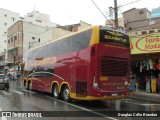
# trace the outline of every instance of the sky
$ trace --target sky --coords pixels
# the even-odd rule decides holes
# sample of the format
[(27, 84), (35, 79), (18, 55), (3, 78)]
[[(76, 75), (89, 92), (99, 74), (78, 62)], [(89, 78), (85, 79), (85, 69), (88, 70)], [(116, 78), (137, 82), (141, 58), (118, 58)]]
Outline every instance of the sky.
[[(28, 13), (33, 11), (35, 10), (40, 12), (41, 13), (47, 14), (50, 16), (50, 20), (54, 23), (56, 23), (62, 25), (66, 25), (78, 23), (80, 22), (80, 20), (93, 25), (104, 25), (106, 19), (96, 7), (93, 3), (92, 0), (0, 0), (0, 8), (6, 9), (20, 14), (21, 18), (22, 17)], [(160, 3), (159, 5), (160, 0), (139, 0), (140, 1), (124, 6), (119, 8), (119, 16), (121, 16), (123, 12), (132, 8), (147, 8), (150, 12), (153, 8), (160, 7)], [(114, 7), (114, 0), (93, 0), (101, 10), (107, 17), (108, 19), (110, 18), (108, 12), (109, 11), (108, 7)], [(133, 2), (138, 0), (118, 0), (117, 0), (118, 6), (124, 5)]]

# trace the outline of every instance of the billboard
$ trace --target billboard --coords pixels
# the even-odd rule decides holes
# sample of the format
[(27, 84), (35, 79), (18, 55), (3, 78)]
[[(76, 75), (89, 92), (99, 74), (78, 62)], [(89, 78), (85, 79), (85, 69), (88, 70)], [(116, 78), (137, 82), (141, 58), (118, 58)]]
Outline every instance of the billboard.
[(138, 54), (147, 53), (151, 53), (160, 52), (160, 33), (153, 33), (151, 34), (144, 35), (138, 36), (132, 36), (131, 35), (130, 40), (131, 54)]

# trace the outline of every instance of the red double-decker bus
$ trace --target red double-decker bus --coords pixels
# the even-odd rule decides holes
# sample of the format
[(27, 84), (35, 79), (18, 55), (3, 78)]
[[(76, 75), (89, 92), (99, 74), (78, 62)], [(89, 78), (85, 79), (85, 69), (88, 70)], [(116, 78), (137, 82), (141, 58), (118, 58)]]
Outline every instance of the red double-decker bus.
[(35, 89), (41, 91), (52, 93), (55, 98), (62, 97), (64, 101), (70, 101), (70, 99), (87, 100), (103, 100), (116, 99), (127, 98), (128, 96), (129, 87), (128, 86), (130, 74), (130, 61), (131, 57), (129, 37), (123, 30), (118, 30), (111, 27), (103, 26), (93, 26), (89, 28), (59, 39), (53, 41), (47, 44), (38, 47), (29, 51), (27, 59), (25, 63), (24, 72), (22, 83), (27, 90)]

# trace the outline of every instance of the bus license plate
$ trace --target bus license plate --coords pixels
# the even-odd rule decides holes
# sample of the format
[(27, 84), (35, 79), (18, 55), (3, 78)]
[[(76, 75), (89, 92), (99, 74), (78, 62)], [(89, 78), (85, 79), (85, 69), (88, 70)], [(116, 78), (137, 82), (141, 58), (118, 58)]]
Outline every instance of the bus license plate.
[(118, 94), (117, 93), (113, 93), (112, 96), (118, 96)]

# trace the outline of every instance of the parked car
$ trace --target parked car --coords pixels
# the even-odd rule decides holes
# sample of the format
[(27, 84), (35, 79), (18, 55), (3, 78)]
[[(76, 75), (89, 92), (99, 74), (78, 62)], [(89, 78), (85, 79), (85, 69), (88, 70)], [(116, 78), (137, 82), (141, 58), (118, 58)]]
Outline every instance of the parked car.
[(4, 74), (0, 74), (0, 89), (7, 90), (9, 89), (9, 84), (8, 77)]

